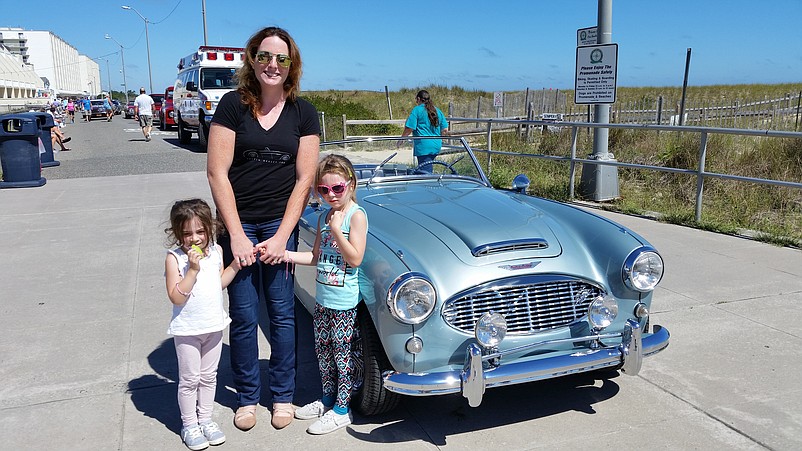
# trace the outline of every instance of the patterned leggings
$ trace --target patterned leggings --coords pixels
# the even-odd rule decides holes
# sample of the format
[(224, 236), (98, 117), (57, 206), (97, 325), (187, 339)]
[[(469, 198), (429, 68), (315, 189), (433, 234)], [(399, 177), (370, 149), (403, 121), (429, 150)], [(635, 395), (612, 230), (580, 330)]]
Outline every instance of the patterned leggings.
[(345, 410), (349, 406), (353, 384), (353, 364), (351, 356), (351, 342), (353, 338), (357, 308), (342, 310), (335, 310), (316, 304), (313, 317), (313, 323), (315, 338), (315, 351), (318, 359), (321, 376), (323, 397), (336, 397), (336, 406)]

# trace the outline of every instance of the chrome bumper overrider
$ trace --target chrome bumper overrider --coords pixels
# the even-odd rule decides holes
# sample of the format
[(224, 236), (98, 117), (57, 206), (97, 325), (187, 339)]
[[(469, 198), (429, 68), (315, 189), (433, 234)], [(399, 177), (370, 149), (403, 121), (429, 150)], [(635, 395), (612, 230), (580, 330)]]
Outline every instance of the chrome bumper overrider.
[[(643, 358), (661, 351), (669, 345), (669, 331), (661, 326), (653, 326), (653, 334), (643, 337), (639, 323), (628, 319), (623, 333), (568, 338), (538, 343), (483, 356), (481, 347), (474, 343), (467, 346), (465, 367), (461, 370), (433, 373), (410, 373), (384, 372), (383, 379), (385, 388), (393, 392), (407, 395), (424, 396), (459, 393), (466, 397), (470, 406), (475, 407), (480, 404), (486, 388), (523, 383), (611, 367), (620, 366), (623, 373), (634, 376), (640, 371)], [(582, 350), (569, 355), (565, 354), (546, 358), (504, 364), (501, 358), (505, 354), (517, 353), (541, 346), (563, 342), (590, 341), (620, 337), (621, 343), (613, 347), (601, 347)], [(502, 363), (494, 366), (493, 361)]]

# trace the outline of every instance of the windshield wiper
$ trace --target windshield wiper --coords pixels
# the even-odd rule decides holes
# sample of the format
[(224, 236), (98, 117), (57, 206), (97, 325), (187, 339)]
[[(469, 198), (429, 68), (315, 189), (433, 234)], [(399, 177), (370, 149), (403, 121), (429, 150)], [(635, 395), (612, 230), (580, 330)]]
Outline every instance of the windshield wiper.
[(393, 154), (388, 157), (378, 165), (377, 165), (368, 181), (367, 181), (366, 185), (369, 185), (372, 181), (373, 179), (383, 167), (383, 166), (398, 154), (399, 153), (395, 152)]

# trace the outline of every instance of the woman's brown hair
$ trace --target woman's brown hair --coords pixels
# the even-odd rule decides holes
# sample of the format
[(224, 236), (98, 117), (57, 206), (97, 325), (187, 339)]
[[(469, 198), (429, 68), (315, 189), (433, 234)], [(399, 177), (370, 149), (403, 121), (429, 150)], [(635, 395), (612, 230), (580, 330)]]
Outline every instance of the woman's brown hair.
[(291, 103), (295, 101), (300, 90), (300, 81), (302, 74), (302, 61), (298, 46), (286, 30), (278, 27), (267, 27), (252, 35), (247, 42), (245, 49), (245, 60), (242, 66), (237, 70), (238, 90), (241, 96), (241, 101), (249, 107), (255, 118), (261, 106), (261, 87), (253, 67), (258, 49), (263, 40), (268, 37), (277, 36), (287, 44), (291, 62), (288, 75), (283, 87)]

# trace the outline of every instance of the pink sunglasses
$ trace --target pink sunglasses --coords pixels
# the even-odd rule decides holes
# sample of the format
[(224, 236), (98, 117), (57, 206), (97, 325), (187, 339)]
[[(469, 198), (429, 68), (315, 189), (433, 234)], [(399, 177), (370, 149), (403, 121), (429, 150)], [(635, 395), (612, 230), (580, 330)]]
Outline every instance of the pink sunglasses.
[(327, 195), (331, 191), (334, 195), (339, 195), (343, 194), (346, 190), (351, 180), (339, 183), (332, 185), (319, 184), (317, 187), (317, 192), (322, 195)]

